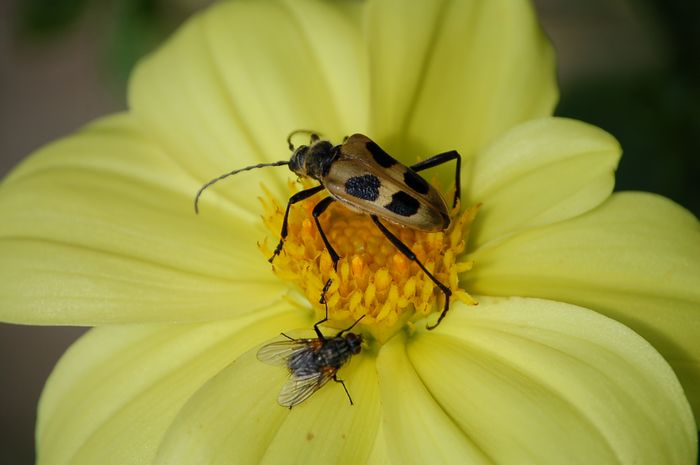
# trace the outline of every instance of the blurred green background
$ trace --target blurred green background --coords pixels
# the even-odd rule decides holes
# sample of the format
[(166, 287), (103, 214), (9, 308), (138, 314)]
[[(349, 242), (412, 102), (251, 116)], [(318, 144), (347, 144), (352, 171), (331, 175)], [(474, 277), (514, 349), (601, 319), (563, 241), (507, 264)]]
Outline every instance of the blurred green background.
[[(700, 216), (700, 26), (700, 0), (534, 0), (543, 26), (557, 49), (561, 94), (557, 114), (586, 121), (606, 129), (619, 139), (625, 152), (617, 174), (616, 190), (643, 190), (664, 194)], [(0, 4), (0, 177), (20, 160), (41, 145), (69, 133), (97, 116), (125, 109), (125, 83), (131, 67), (189, 15), (212, 2), (205, 0), (3, 0)], [(61, 353), (84, 330), (76, 328), (49, 328), (0, 325), (0, 464), (27, 465), (34, 463), (33, 434), (37, 400), (44, 382)]]

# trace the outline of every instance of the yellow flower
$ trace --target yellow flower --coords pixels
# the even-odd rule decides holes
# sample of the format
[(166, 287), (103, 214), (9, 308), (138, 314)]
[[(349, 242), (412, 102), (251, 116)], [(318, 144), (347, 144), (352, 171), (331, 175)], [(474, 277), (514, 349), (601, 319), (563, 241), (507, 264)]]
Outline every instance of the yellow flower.
[[(138, 67), (130, 84), (130, 112), (106, 118), (34, 154), (0, 185), (0, 318), (8, 323), (97, 325), (68, 351), (50, 378), (40, 403), (37, 431), (39, 464), (316, 463), (693, 464), (697, 453), (696, 429), (689, 401), (699, 413), (700, 231), (697, 219), (666, 199), (643, 193), (611, 194), (620, 150), (613, 137), (585, 123), (549, 117), (556, 99), (552, 51), (540, 32), (529, 3), (514, 0), (422, 2), (376, 1), (366, 2), (228, 2), (191, 19), (164, 47)], [(193, 194), (204, 181), (233, 168), (285, 158), (287, 132), (312, 127), (333, 140), (361, 131), (408, 164), (434, 153), (457, 148), (464, 157), (462, 202), (468, 242), (443, 265), (450, 286), (463, 292), (437, 330), (426, 331), (425, 320), (406, 325), (400, 318), (419, 306), (393, 297), (391, 331), (377, 331), (380, 308), (357, 331), (377, 337), (340, 372), (356, 405), (350, 406), (340, 386), (328, 385), (290, 412), (275, 403), (287, 373), (257, 361), (255, 351), (282, 331), (307, 335), (319, 312), (305, 287), (315, 276), (280, 262), (277, 277), (256, 246), (278, 240), (264, 226), (279, 220), (267, 206), (288, 198), (290, 173), (279, 167), (241, 175), (208, 191), (201, 216), (192, 212)], [(352, 296), (338, 294), (331, 318), (350, 311)], [(437, 308), (439, 293), (432, 293), (414, 320)], [(436, 169), (437, 186), (450, 186), (449, 170)], [(344, 280), (365, 298), (369, 287), (351, 281), (351, 268)], [(388, 274), (406, 263), (383, 262)], [(425, 278), (413, 269), (403, 282)], [(305, 206), (295, 210), (303, 228)]]

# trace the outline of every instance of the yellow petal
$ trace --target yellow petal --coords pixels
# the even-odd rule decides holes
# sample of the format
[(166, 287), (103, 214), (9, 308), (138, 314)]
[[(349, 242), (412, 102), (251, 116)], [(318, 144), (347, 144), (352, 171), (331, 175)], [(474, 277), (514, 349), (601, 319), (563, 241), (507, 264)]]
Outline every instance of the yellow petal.
[[(377, 362), (377, 370), (380, 382), (384, 435), (391, 462), (397, 464), (466, 464), (475, 465), (492, 463), (489, 459), (469, 437), (465, 435), (453, 418), (437, 402), (415, 371), (406, 354), (405, 337), (397, 335), (381, 347)], [(440, 376), (444, 380), (450, 380), (452, 369)]]
[(373, 449), (365, 463), (367, 465), (384, 465), (393, 463), (389, 457), (389, 446), (387, 443), (386, 436), (384, 432), (383, 423), (380, 423), (377, 431), (377, 435), (373, 445)]
[[(354, 128), (364, 127), (367, 110), (365, 67), (363, 63), (360, 31), (354, 21), (344, 16), (345, 8), (335, 8), (330, 2), (222, 2), (191, 20), (163, 47), (136, 69), (130, 85), (130, 105), (147, 129), (200, 183), (236, 168), (257, 163), (288, 159), (290, 155), (285, 139), (294, 129), (312, 129), (337, 141)], [(288, 177), (289, 171), (283, 166), (240, 175), (210, 190), (204, 198), (210, 205), (219, 195), (238, 205), (257, 205), (256, 195), (261, 177), (268, 183), (278, 180), (273, 187), (282, 198), (287, 191), (280, 181)], [(294, 142), (309, 143), (306, 135)]]
[(279, 332), (281, 328), (307, 327), (310, 323), (304, 312), (277, 307), (254, 316), (208, 324), (153, 326), (119, 326), (94, 329), (72, 346), (59, 363), (49, 379), (40, 402), (37, 432), (38, 464), (57, 465), (70, 464), (135, 465), (152, 463), (163, 436), (181, 407), (193, 393), (246, 350)]
[(197, 392), (181, 411), (167, 434), (159, 451), (155, 464), (268, 464), (272, 465), (295, 464), (357, 464), (366, 463), (371, 454), (379, 423), (380, 406), (374, 357), (366, 354), (357, 355), (339, 372), (353, 398), (354, 405), (350, 405), (342, 387), (331, 381), (303, 403), (290, 410), (279, 406), (276, 401), (279, 390), (287, 379), (285, 367), (265, 365), (255, 358), (256, 349), (243, 355)]
[(667, 199), (650, 194), (638, 193), (623, 193), (614, 195), (598, 208), (577, 218), (517, 235), (501, 243), (479, 249), (471, 256), (475, 261), (474, 269), (467, 275), (466, 289), (481, 294), (535, 296), (578, 304), (601, 312), (626, 324), (652, 343), (677, 372), (698, 418), (700, 407), (700, 291), (700, 225), (695, 217)]
[(441, 151), (456, 149), (468, 157), (506, 129), (522, 121), (551, 114), (557, 98), (553, 52), (539, 26), (530, 2), (518, 0), (470, 1), (423, 1), (379, 0), (367, 4), (367, 40), (370, 59), (372, 113), (370, 134), (397, 156), (410, 161)]
[(286, 291), (286, 286), (275, 278), (255, 244), (264, 234), (259, 218), (250, 212), (224, 215), (194, 215), (192, 200), (197, 185), (138, 128), (132, 116), (121, 115), (103, 120), (70, 137), (49, 146), (32, 157), (0, 185), (0, 254), (0, 300), (0, 320), (27, 323), (58, 324), (93, 324), (119, 322), (197, 321), (229, 317), (263, 307), (276, 300)]
[(603, 130), (581, 122), (560, 118), (545, 118), (521, 124), (510, 130), (475, 158), (470, 178), (465, 183), (467, 205), (482, 204), (470, 235), (471, 247), (479, 246), (492, 239), (527, 228), (555, 222), (578, 215), (595, 207), (609, 196), (614, 186), (614, 173), (622, 151), (616, 140)]
[(664, 360), (646, 341), (624, 326), (589, 310), (557, 302), (523, 298), (501, 299), (481, 298), (479, 308), (457, 305), (438, 330), (431, 332), (421, 329), (409, 343), (407, 352), (418, 376), (446, 416), (495, 464), (591, 464), (688, 465), (694, 463), (697, 451), (696, 430), (691, 411), (677, 378)]

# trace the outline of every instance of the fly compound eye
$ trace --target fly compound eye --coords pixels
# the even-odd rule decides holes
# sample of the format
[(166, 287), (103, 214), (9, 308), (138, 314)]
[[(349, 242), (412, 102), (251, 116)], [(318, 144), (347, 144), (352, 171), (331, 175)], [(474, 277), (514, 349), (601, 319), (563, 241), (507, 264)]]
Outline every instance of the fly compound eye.
[(354, 333), (349, 333), (345, 335), (346, 341), (354, 356), (362, 351), (362, 336)]

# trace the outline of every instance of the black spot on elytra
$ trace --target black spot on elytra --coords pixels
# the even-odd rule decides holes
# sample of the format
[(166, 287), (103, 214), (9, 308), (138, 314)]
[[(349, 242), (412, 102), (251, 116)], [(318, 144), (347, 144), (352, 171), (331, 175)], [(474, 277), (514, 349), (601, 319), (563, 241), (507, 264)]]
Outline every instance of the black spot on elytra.
[(417, 192), (421, 194), (427, 194), (429, 191), (429, 184), (421, 177), (417, 174), (411, 170), (407, 170), (404, 174), (404, 180), (405, 184)]
[(374, 201), (379, 197), (379, 188), (381, 184), (380, 180), (374, 175), (369, 174), (367, 175), (351, 177), (345, 183), (345, 191), (351, 196), (365, 200)]
[(372, 141), (366, 142), (366, 147), (373, 157), (376, 162), (382, 167), (387, 168), (392, 166), (398, 163), (397, 161), (382, 149), (375, 143)]
[(383, 206), (388, 210), (402, 216), (409, 217), (415, 214), (418, 210), (420, 206), (419, 202), (409, 194), (402, 191), (399, 191), (392, 195), (392, 199), (390, 203)]

